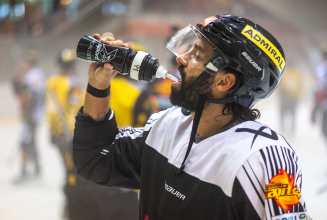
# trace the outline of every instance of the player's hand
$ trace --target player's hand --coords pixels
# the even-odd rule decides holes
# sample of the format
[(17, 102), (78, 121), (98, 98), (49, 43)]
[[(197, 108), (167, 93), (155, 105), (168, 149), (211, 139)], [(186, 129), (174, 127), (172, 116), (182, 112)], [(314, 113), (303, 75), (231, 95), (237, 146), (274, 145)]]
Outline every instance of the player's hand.
[[(114, 70), (112, 65), (110, 63), (100, 64), (91, 63), (88, 70), (89, 82), (92, 86), (98, 89), (103, 90), (108, 88), (110, 84), (111, 79), (119, 72), (115, 70)], [(124, 43), (120, 40), (115, 40), (113, 36), (109, 35), (107, 31), (101, 38), (99, 34), (94, 34), (93, 37), (105, 44), (111, 45), (112, 46), (127, 47), (131, 48), (131, 44)]]

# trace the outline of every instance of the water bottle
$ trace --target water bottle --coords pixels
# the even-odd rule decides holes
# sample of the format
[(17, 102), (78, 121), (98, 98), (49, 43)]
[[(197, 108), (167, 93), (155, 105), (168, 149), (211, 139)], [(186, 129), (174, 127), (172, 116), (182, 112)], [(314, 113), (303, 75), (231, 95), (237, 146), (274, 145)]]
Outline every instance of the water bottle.
[(175, 81), (178, 81), (178, 79), (167, 72), (167, 70), (160, 66), (158, 59), (155, 58), (149, 54), (141, 51), (137, 51), (135, 52), (130, 48), (113, 46), (101, 43), (100, 41), (90, 36), (84, 35), (80, 40), (77, 46), (77, 57), (86, 61), (99, 64), (104, 63), (109, 63), (113, 65), (114, 69), (118, 71), (122, 74), (127, 75), (135, 80), (146, 81), (152, 82), (156, 78), (165, 78), (167, 77)]

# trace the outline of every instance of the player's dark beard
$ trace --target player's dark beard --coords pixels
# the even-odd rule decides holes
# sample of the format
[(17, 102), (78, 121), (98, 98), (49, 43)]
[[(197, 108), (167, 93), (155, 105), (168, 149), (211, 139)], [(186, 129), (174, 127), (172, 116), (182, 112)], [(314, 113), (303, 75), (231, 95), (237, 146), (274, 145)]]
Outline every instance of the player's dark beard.
[[(170, 98), (170, 102), (174, 105), (176, 105), (184, 108), (191, 111), (195, 111), (196, 109), (199, 98), (195, 92), (194, 89), (194, 85), (198, 76), (191, 76), (186, 79), (186, 73), (183, 66), (179, 65), (178, 70), (180, 72), (182, 81), (180, 87), (176, 87), (172, 86), (171, 91)], [(213, 77), (209, 77), (201, 82), (198, 88), (199, 93), (205, 95), (209, 98), (213, 98), (211, 91), (211, 86), (213, 83)]]

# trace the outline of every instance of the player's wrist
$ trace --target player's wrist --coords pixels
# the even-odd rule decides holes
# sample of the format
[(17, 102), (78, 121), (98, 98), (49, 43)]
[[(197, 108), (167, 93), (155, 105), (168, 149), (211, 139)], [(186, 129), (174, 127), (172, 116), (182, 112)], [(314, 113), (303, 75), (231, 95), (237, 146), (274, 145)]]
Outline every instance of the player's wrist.
[(103, 80), (103, 82), (96, 79), (93, 79), (89, 78), (88, 83), (89, 84), (93, 87), (97, 89), (102, 90), (107, 89), (110, 85), (110, 80)]
[(106, 84), (100, 85), (95, 84), (95, 85), (89, 81), (87, 87), (86, 91), (91, 95), (98, 98), (104, 98), (108, 96), (109, 96), (110, 92), (110, 83)]

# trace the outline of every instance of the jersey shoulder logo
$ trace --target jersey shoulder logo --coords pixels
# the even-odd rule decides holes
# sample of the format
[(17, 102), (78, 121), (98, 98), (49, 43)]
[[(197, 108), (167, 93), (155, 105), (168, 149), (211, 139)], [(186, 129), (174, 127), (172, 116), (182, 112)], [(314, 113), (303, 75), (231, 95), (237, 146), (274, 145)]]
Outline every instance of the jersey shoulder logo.
[(252, 142), (250, 150), (251, 149), (252, 149), (253, 144), (256, 139), (259, 135), (273, 140), (278, 140), (278, 137), (276, 132), (272, 130), (270, 130), (271, 132), (271, 134), (270, 134), (263, 132), (268, 127), (263, 126), (259, 128), (259, 130), (252, 129), (248, 128), (239, 128), (234, 131), (237, 132), (247, 132), (255, 134)]
[(274, 199), (278, 206), (286, 211), (291, 211), (292, 207), (293, 206), (298, 204), (299, 202), (299, 198), (301, 197), (301, 193), (294, 184), (294, 177), (292, 174), (288, 175), (288, 174), (285, 170), (281, 169), (279, 169), (279, 174), (276, 175), (271, 178), (270, 182), (266, 185), (265, 194), (265, 199)]

